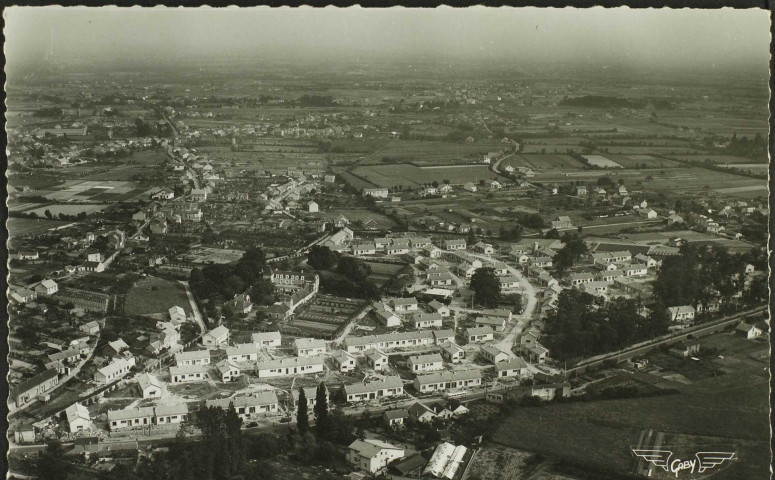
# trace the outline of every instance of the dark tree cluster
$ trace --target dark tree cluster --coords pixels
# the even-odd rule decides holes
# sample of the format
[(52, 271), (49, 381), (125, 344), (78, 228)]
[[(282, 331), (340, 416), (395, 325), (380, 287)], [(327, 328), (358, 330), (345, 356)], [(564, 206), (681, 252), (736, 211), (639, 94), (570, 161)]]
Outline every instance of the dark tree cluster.
[(562, 360), (578, 359), (616, 350), (640, 341), (666, 333), (669, 321), (663, 311), (655, 312), (648, 318), (641, 317), (638, 312), (640, 306), (637, 300), (620, 297), (611, 300), (607, 303), (591, 295), (576, 289), (567, 289), (560, 294), (557, 308), (547, 318), (547, 346), (555, 357)]
[(259, 248), (253, 247), (245, 252), (240, 260), (233, 264), (215, 264), (193, 269), (188, 280), (193, 292), (201, 299), (213, 299), (226, 300), (230, 299), (235, 295), (243, 292), (250, 288), (252, 296), (271, 295), (271, 284), (261, 277), (265, 266), (265, 253)]
[(488, 308), (496, 307), (500, 299), (500, 290), (501, 288), (500, 281), (496, 274), (494, 269), (490, 267), (483, 267), (476, 270), (473, 275), (470, 282), (470, 287), (474, 294), (474, 301), (478, 304), (482, 305)]
[(558, 252), (554, 261), (558, 270), (562, 272), (571, 267), (584, 255), (587, 253), (588, 249), (586, 244), (583, 239), (577, 236), (568, 236), (567, 233), (563, 240), (565, 244)]

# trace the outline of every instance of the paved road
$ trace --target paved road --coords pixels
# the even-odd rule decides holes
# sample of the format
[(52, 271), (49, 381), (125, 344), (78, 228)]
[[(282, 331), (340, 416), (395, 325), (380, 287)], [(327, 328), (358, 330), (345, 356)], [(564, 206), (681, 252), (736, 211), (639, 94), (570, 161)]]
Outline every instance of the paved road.
[[(510, 274), (518, 278), (523, 293), (527, 298), (527, 302), (521, 314), (515, 316), (517, 320), (509, 332), (497, 344), (498, 347), (504, 350), (510, 351), (516, 340), (517, 336), (521, 334), (525, 326), (529, 323), (533, 316), (537, 306), (537, 290), (523, 275), (521, 271), (507, 264), (506, 266)], [(477, 254), (470, 254), (473, 256), (486, 261), (492, 261), (493, 259), (487, 255)]]

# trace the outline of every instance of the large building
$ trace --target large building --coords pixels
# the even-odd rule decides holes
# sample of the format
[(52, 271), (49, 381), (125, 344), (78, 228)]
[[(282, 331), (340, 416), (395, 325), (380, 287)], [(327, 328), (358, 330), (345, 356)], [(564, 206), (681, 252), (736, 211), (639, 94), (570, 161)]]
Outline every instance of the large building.
[(447, 371), (422, 375), (418, 375), (414, 381), (415, 390), (421, 393), (425, 393), (444, 390), (480, 386), (482, 378), (480, 370), (472, 369), (470, 370), (465, 370)]
[(256, 367), (256, 373), (259, 378), (267, 378), (303, 374), (318, 373), (324, 371), (324, 360), (322, 356), (310, 356), (308, 357), (300, 357), (286, 358), (257, 362)]
[(344, 388), (347, 402), (352, 402), (365, 401), (380, 398), (399, 396), (404, 394), (403, 382), (399, 376), (388, 376), (381, 380), (373, 381), (365, 383), (346, 385)]

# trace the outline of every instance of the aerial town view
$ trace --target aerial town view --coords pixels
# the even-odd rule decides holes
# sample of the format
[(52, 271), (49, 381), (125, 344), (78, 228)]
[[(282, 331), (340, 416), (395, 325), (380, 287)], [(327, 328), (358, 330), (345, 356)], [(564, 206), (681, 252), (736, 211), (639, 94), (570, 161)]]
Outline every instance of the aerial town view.
[(767, 10), (441, 9), (118, 9), (15, 7), (5, 10), (8, 274), (8, 478), (52, 480), (443, 479), (451, 480), (764, 479), (770, 476), (768, 255), (768, 18)]

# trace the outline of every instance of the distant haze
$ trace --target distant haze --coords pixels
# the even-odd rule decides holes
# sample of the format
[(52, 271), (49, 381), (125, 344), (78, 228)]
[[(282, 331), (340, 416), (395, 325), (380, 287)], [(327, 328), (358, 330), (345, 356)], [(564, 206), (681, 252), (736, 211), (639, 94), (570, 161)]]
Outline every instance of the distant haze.
[(685, 68), (727, 68), (752, 67), (766, 75), (769, 56), (769, 16), (767, 10), (751, 10), (591, 9), (488, 8), (387, 9), (239, 8), (163, 8), (11, 7), (5, 10), (7, 70), (37, 66), (53, 51), (53, 61), (122, 64), (172, 65), (184, 61), (229, 57), (273, 60), (355, 62), (428, 59), (526, 64), (608, 65), (624, 67)]

